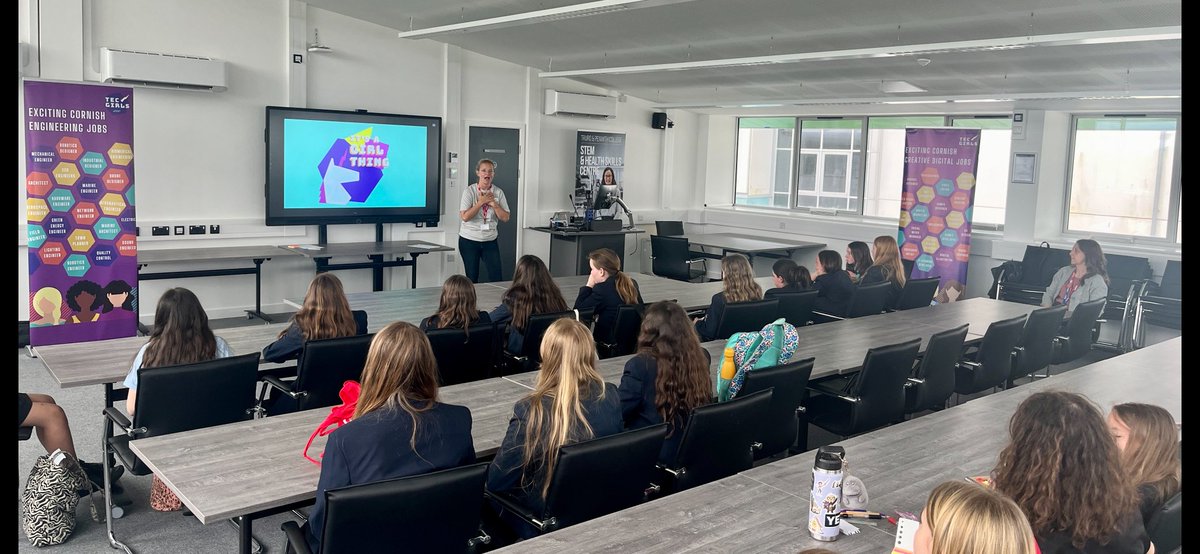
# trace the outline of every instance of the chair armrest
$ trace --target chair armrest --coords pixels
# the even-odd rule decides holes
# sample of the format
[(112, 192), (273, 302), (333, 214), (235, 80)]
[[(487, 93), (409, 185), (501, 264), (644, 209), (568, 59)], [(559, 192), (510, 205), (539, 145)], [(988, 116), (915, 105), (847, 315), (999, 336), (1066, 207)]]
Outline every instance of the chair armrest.
[(926, 380), (922, 379), (909, 377), (906, 381), (905, 386), (914, 385), (920, 385), (925, 384)]
[(553, 517), (549, 517), (544, 521), (540, 520), (531, 512), (526, 508), (505, 495), (491, 491), (484, 491), (485, 498), (490, 498), (498, 503), (508, 510), (540, 531), (544, 532), (557, 528), (557, 520)]
[(841, 399), (843, 401), (851, 403), (858, 403), (862, 399), (845, 395), (843, 391), (835, 389), (834, 388), (822, 383), (815, 383), (808, 385), (809, 389), (823, 394)]
[(133, 438), (148, 431), (144, 428), (133, 428), (131, 423), (127, 416), (114, 407), (109, 406), (104, 408), (103, 415), (114, 423), (125, 434)]
[(308, 544), (305, 534), (297, 523), (291, 520), (284, 522), (281, 526), (281, 530), (284, 532), (290, 547), (298, 554), (312, 554)]
[(299, 399), (307, 396), (307, 391), (293, 391), (292, 388), (277, 377), (270, 375), (265, 375), (260, 379), (266, 384), (276, 389), (294, 399)]
[(691, 259), (688, 259), (687, 262), (688, 264), (705, 262), (708, 258), (695, 258)]
[(814, 315), (818, 315), (824, 317), (836, 320), (844, 320), (845, 317), (835, 315), (815, 310), (811, 311)]
[(969, 368), (973, 371), (979, 371), (982, 366), (978, 362), (967, 360), (960, 360), (957, 365), (960, 366)]
[(670, 468), (660, 463), (655, 465), (657, 468), (677, 479), (682, 475), (686, 473), (686, 468), (680, 468), (676, 469)]

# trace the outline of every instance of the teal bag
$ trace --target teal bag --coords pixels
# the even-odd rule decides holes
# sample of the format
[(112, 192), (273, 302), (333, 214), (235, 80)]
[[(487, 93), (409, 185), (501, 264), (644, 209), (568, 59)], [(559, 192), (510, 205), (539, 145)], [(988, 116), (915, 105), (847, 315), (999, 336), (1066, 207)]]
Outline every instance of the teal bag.
[(754, 369), (770, 367), (787, 363), (798, 348), (798, 334), (795, 327), (781, 317), (757, 332), (744, 332), (736, 333), (729, 338), (725, 347), (725, 355), (717, 382), (718, 402), (724, 402), (735, 398), (743, 384), (746, 373)]

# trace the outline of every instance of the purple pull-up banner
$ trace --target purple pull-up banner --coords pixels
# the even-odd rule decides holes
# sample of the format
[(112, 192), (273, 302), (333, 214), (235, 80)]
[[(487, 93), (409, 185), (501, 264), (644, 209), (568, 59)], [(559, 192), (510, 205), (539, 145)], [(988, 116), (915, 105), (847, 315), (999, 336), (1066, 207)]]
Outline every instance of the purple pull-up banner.
[(24, 81), (24, 120), (26, 153), (27, 239), (29, 258), (29, 302), (30, 342), (34, 346), (135, 336), (138, 312), (137, 247), (134, 205), (133, 97), (131, 88), (70, 83)]
[(903, 259), (914, 262), (909, 279), (941, 277), (935, 300), (941, 303), (955, 301), (965, 290), (970, 249), (971, 223), (981, 131), (977, 129), (911, 128), (906, 130), (904, 186), (901, 202), (898, 241)]

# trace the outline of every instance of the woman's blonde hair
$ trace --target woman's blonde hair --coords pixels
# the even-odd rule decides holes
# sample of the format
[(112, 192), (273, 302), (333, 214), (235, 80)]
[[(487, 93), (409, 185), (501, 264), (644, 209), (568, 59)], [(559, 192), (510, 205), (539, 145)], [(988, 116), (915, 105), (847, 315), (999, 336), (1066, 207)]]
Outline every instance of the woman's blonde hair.
[(355, 419), (381, 408), (401, 409), (413, 417), (413, 429), (409, 444), (415, 448), (418, 414), (431, 409), (438, 396), (438, 376), (436, 360), (429, 341), (424, 332), (412, 324), (400, 320), (388, 325), (376, 334), (372, 340), (362, 373), (361, 388), (354, 415)]
[(1126, 445), (1120, 455), (1122, 467), (1133, 483), (1137, 486), (1150, 485), (1154, 490), (1158, 503), (1164, 502), (1180, 489), (1180, 465), (1178, 435), (1174, 419), (1167, 410), (1159, 406), (1140, 403), (1124, 403), (1112, 407), (1113, 415), (1129, 429)]
[(1017, 504), (1000, 493), (982, 485), (961, 481), (946, 481), (934, 488), (927, 502), (921, 524), (929, 526), (932, 538), (931, 554), (1033, 554), (1036, 550), (1034, 534), (1025, 515)]
[(612, 249), (602, 248), (591, 252), (588, 256), (595, 267), (607, 271), (615, 281), (616, 289), (624, 304), (637, 304), (638, 292), (632, 278), (621, 271), (621, 262), (619, 257)]
[(761, 288), (755, 281), (752, 267), (746, 257), (740, 254), (729, 254), (724, 257), (721, 262), (723, 289), (726, 303), (732, 303), (754, 301), (763, 299), (763, 292)]
[[(358, 333), (358, 327), (344, 292), (342, 282), (332, 273), (319, 273), (309, 284), (302, 306), (293, 317), (294, 324), (298, 327), (306, 341), (313, 340), (353, 336)], [(284, 336), (288, 329), (284, 329), (279, 336)]]
[(604, 382), (596, 369), (597, 353), (591, 332), (581, 323), (572, 319), (562, 318), (550, 325), (543, 338), (540, 349), (542, 363), (534, 389), (527, 397), (529, 401), (528, 423), (525, 431), (523, 485), (532, 484), (537, 476), (541, 475), (540, 494), (545, 499), (561, 446), (591, 438), (595, 435), (584, 414), (583, 400), (592, 394), (604, 397)]
[(888, 235), (882, 235), (875, 238), (873, 244), (875, 251), (875, 256), (873, 265), (881, 267), (884, 277), (899, 284), (901, 286), (905, 286), (906, 278), (897, 243), (895, 237)]
[[(62, 308), (63, 300), (61, 292), (56, 288), (47, 286), (37, 290), (33, 297), (33, 311), (44, 318), (52, 318), (53, 324), (57, 325), (63, 321), (62, 314)], [(48, 300), (53, 303), (54, 307), (50, 313), (43, 313), (40, 305), (42, 300)]]

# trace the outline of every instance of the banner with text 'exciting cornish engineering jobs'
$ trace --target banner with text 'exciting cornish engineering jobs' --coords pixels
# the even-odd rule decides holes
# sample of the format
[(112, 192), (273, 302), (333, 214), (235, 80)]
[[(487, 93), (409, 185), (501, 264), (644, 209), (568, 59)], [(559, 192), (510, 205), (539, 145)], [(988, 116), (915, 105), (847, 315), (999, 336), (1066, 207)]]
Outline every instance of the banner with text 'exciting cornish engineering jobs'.
[(909, 279), (940, 277), (940, 283), (935, 299), (939, 302), (950, 302), (959, 298), (965, 289), (970, 248), (971, 225), (981, 131), (976, 129), (909, 128), (906, 132), (904, 179), (898, 237), (902, 258), (914, 263)]
[(135, 336), (138, 313), (137, 247), (134, 211), (133, 97), (131, 88), (68, 83), (29, 81), (24, 82), (25, 177), (29, 279), (30, 343), (35, 346)]

